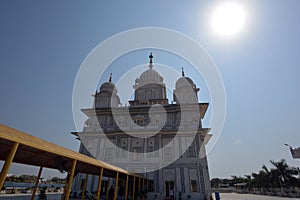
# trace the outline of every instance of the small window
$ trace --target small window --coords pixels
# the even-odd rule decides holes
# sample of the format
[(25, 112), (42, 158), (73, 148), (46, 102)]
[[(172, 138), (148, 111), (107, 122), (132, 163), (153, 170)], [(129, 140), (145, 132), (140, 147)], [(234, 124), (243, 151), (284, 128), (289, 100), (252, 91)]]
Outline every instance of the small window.
[(147, 158), (148, 157), (150, 158), (155, 157), (154, 150), (154, 146), (148, 146)]
[(171, 161), (173, 159), (173, 155), (174, 151), (173, 151), (172, 147), (165, 147), (164, 150), (164, 160), (167, 161)]
[(198, 192), (197, 181), (195, 180), (191, 180), (191, 192)]
[(190, 158), (192, 158), (196, 157), (196, 154), (194, 145), (190, 145), (192, 146), (189, 146), (188, 151), (188, 155), (186, 155)]
[(140, 147), (134, 147), (133, 149), (132, 156), (132, 160), (141, 160), (143, 154), (142, 153), (142, 148)]
[(148, 153), (151, 152), (155, 151), (154, 150), (154, 146), (148, 146)]
[(112, 161), (113, 157), (113, 149), (111, 148), (107, 148), (105, 152), (105, 161)]

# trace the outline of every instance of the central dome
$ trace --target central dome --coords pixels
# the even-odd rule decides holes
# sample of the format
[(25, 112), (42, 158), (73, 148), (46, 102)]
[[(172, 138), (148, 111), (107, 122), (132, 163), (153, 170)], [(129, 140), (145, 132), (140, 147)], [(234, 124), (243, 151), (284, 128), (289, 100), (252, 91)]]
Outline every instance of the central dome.
[(143, 72), (140, 76), (140, 78), (137, 78), (135, 82), (134, 89), (135, 89), (142, 86), (149, 84), (153, 84), (164, 85), (163, 80), (164, 80), (162, 76), (156, 71), (153, 68), (153, 64), (152, 59), (153, 57), (151, 52), (149, 57), (150, 59), (149, 65), (149, 69)]
[(150, 55), (149, 69), (148, 69), (141, 74), (140, 77), (135, 80), (135, 85), (132, 86), (135, 90), (135, 92), (134, 101), (130, 101), (130, 105), (143, 105), (148, 104), (146, 105), (155, 104), (168, 104), (168, 100), (166, 97), (166, 88), (164, 83), (163, 82), (163, 78), (158, 72), (153, 69), (153, 64), (152, 59), (153, 57), (151, 52)]
[(156, 71), (151, 68), (147, 70), (141, 74), (139, 81), (139, 85), (143, 85), (149, 83), (153, 83), (162, 84), (163, 82), (163, 77)]

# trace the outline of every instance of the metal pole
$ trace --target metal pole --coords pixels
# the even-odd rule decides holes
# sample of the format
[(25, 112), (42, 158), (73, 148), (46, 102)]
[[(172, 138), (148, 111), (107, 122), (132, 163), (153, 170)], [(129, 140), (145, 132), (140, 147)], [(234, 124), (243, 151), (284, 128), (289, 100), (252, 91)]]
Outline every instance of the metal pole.
[(65, 196), (65, 200), (69, 200), (69, 197), (71, 189), (72, 183), (74, 176), (76, 166), (77, 162), (77, 160), (73, 160), (73, 162), (69, 178), (67, 185)]
[(118, 187), (119, 173), (120, 172), (117, 172), (116, 177), (116, 181), (115, 185), (114, 196), (113, 200), (116, 200), (117, 197)]
[(135, 176), (133, 176), (133, 189), (132, 200), (134, 200), (135, 196)]
[(84, 200), (86, 188), (87, 186), (88, 174), (86, 174), (85, 179), (84, 185), (82, 193), (82, 200)]
[(124, 196), (125, 200), (127, 200), (128, 192), (128, 186), (129, 176), (127, 173), (126, 177), (126, 181), (125, 192), (125, 198)]
[(31, 200), (34, 200), (35, 195), (37, 188), (40, 178), (43, 168), (41, 165), (40, 167), (37, 178), (36, 179), (36, 180), (33, 191), (32, 192)]
[(100, 174), (98, 180), (97, 194), (96, 198), (97, 196), (97, 199), (100, 199), (101, 191), (102, 180), (103, 172), (103, 167), (101, 167), (100, 172)]
[(7, 157), (1, 172), (0, 179), (0, 189), (2, 188), (5, 181), (6, 176), (10, 168), (12, 162), (17, 151), (17, 149), (19, 145), (19, 143), (15, 142), (12, 147), (10, 151), (8, 156)]

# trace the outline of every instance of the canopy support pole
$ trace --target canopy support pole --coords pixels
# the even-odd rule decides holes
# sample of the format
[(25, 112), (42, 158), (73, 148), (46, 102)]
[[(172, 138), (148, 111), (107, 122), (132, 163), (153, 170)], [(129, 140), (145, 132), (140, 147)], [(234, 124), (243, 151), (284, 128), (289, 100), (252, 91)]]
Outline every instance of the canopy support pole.
[(8, 156), (7, 157), (1, 172), (0, 179), (0, 189), (2, 188), (5, 181), (6, 176), (9, 171), (11, 165), (16, 153), (19, 145), (19, 143), (15, 142), (12, 147), (10, 151)]
[(98, 196), (96, 196), (98, 200), (100, 199), (101, 191), (102, 180), (103, 172), (103, 167), (101, 167), (100, 172), (100, 174), (98, 180), (97, 195)]
[(65, 200), (69, 200), (70, 193), (73, 180), (76, 166), (77, 162), (77, 160), (73, 160), (73, 162), (69, 178), (67, 183), (67, 187), (64, 189), (66, 189), (65, 196)]
[(84, 185), (82, 193), (82, 200), (86, 199), (85, 198), (85, 194), (87, 185), (88, 178), (88, 174), (86, 174), (85, 178)]
[(34, 187), (32, 193), (31, 200), (34, 200), (35, 195), (37, 188), (40, 178), (43, 168), (42, 165), (39, 170), (38, 175), (36, 179)]
[(118, 171), (116, 174), (116, 180), (114, 194), (113, 200), (116, 200), (117, 197), (118, 187), (119, 173)]
[(126, 182), (125, 191), (125, 195), (124, 199), (127, 200), (128, 192), (128, 186), (129, 176), (127, 173), (126, 178)]
[(141, 178), (139, 176), (138, 181), (139, 179), (138, 189), (138, 193), (140, 193), (141, 185)]
[(134, 200), (135, 196), (135, 179), (136, 179), (134, 175), (133, 177), (133, 189), (132, 200)]

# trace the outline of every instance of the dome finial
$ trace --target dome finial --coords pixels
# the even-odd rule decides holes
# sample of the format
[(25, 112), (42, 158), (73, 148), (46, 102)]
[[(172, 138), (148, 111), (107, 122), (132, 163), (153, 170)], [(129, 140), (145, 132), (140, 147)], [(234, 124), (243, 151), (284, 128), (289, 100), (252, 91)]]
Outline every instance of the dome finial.
[(149, 68), (152, 69), (153, 65), (152, 59), (153, 59), (152, 51), (149, 56), (150, 60), (149, 64)]
[(112, 82), (112, 73), (110, 73), (109, 83), (110, 82)]
[(182, 66), (182, 77), (184, 77), (185, 76), (184, 69)]

